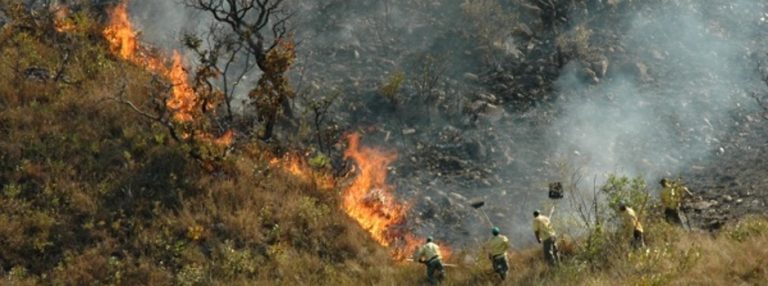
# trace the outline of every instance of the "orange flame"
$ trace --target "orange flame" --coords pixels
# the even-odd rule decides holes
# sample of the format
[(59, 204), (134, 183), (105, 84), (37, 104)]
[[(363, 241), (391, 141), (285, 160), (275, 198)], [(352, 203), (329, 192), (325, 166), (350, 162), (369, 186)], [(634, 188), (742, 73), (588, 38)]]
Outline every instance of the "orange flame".
[[(103, 32), (104, 37), (108, 43), (111, 52), (121, 58), (143, 67), (150, 71), (166, 77), (172, 83), (171, 96), (166, 105), (173, 113), (173, 119), (179, 122), (191, 122), (194, 118), (193, 113), (199, 106), (198, 98), (189, 82), (188, 75), (183, 65), (183, 59), (179, 51), (173, 51), (170, 68), (166, 66), (167, 60), (146, 51), (139, 43), (138, 37), (139, 33), (135, 31), (129, 18), (127, 2), (123, 1), (117, 5), (109, 12), (110, 20)], [(211, 141), (215, 144), (229, 146), (233, 141), (234, 135), (231, 129), (219, 138), (214, 139), (209, 135), (203, 135), (201, 139)]]
[(122, 2), (109, 12), (110, 18), (109, 24), (102, 33), (109, 44), (110, 51), (124, 59), (136, 64), (144, 67), (148, 70), (163, 75), (170, 80), (173, 86), (171, 92), (171, 97), (168, 101), (167, 105), (170, 110), (174, 112), (174, 119), (180, 122), (187, 122), (193, 119), (192, 114), (198, 103), (194, 91), (189, 83), (188, 75), (184, 69), (182, 56), (176, 51), (173, 52), (171, 68), (166, 67), (164, 59), (150, 55), (142, 51), (142, 47), (139, 45), (138, 34), (134, 29), (133, 25), (130, 20), (127, 8), (127, 2)]
[(305, 182), (311, 182), (321, 189), (331, 189), (335, 187), (336, 183), (333, 177), (326, 173), (316, 171), (303, 160), (301, 156), (293, 154), (289, 154), (280, 159), (276, 158), (272, 158), (269, 163), (273, 167), (279, 168)]
[(55, 9), (54, 16), (54, 26), (57, 32), (64, 33), (72, 31), (75, 29), (75, 25), (73, 21), (69, 17), (70, 12), (68, 7), (64, 6), (61, 6)]
[(220, 137), (215, 139), (214, 142), (217, 145), (224, 146), (228, 146), (232, 144), (234, 140), (234, 133), (232, 130), (228, 130)]
[(109, 12), (110, 18), (109, 24), (105, 29), (103, 34), (108, 42), (112, 53), (120, 56), (124, 59), (136, 61), (138, 59), (136, 53), (138, 50), (138, 45), (137, 34), (134, 30), (133, 26), (128, 16), (127, 7), (127, 2), (122, 2), (116, 6), (113, 10)]
[(181, 55), (177, 51), (173, 51), (173, 63), (170, 70), (165, 74), (172, 81), (172, 97), (167, 103), (168, 108), (174, 112), (174, 118), (181, 122), (185, 122), (192, 121), (193, 117), (192, 115), (197, 106), (197, 98), (194, 91), (191, 87), (188, 81), (188, 76), (183, 66)]
[[(345, 158), (350, 158), (354, 160), (358, 168), (356, 177), (343, 194), (343, 207), (346, 213), (360, 224), (366, 230), (370, 233), (373, 239), (383, 246), (392, 248), (392, 256), (397, 260), (402, 260), (412, 253), (415, 248), (422, 243), (422, 239), (418, 238), (402, 229), (407, 218), (406, 216), (409, 205), (397, 202), (392, 194), (392, 187), (386, 183), (388, 165), (397, 158), (397, 154), (393, 152), (383, 151), (359, 145), (360, 137), (357, 133), (348, 135), (349, 147), (344, 153)], [(450, 251), (446, 246), (443, 256), (447, 257)]]

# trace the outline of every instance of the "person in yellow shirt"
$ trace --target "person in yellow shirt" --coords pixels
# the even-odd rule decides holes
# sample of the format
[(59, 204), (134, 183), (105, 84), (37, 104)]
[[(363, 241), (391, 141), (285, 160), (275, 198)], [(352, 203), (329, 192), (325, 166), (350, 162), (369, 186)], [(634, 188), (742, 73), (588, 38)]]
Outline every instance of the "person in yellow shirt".
[(438, 245), (432, 241), (434, 237), (430, 236), (426, 238), (426, 243), (419, 248), (414, 256), (413, 260), (425, 264), (426, 268), (427, 279), (431, 285), (435, 285), (439, 283), (444, 279), (445, 273), (444, 266), (441, 259), (441, 254)]
[(627, 234), (631, 233), (632, 235), (631, 246), (635, 249), (645, 248), (644, 235), (644, 231), (642, 225), (637, 217), (635, 212), (632, 208), (627, 206), (624, 204), (620, 204), (619, 207), (622, 217), (624, 229)]
[(546, 216), (542, 215), (538, 209), (533, 212), (534, 219), (533, 220), (533, 230), (538, 243), (543, 243), (543, 252), (545, 259), (551, 266), (556, 266), (559, 260), (557, 246), (556, 243), (556, 234), (550, 223), (550, 219)]
[(493, 227), (491, 232), (492, 232), (493, 237), (487, 241), (484, 247), (485, 251), (492, 262), (493, 271), (499, 274), (501, 280), (505, 280), (508, 269), (509, 271), (507, 252), (509, 248), (509, 242), (508, 238), (500, 233), (500, 229), (497, 227)]
[(683, 221), (680, 215), (680, 209), (684, 196), (691, 196), (690, 191), (685, 187), (680, 185), (674, 184), (665, 178), (662, 178), (660, 182), (662, 189), (660, 193), (661, 202), (664, 209), (665, 220), (670, 224), (683, 225)]

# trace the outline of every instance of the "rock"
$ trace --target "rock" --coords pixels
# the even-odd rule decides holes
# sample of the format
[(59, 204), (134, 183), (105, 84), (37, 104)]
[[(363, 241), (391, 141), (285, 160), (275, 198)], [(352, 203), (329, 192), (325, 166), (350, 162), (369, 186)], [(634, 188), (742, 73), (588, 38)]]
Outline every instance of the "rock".
[(709, 208), (718, 204), (719, 203), (715, 200), (712, 200), (708, 201), (699, 201), (695, 203), (693, 203), (691, 207), (694, 209), (699, 210), (705, 210)]
[(500, 120), (503, 116), (505, 113), (504, 109), (502, 107), (492, 104), (485, 104), (485, 105), (480, 114), (482, 118), (486, 119), (490, 122), (496, 122)]
[(477, 160), (486, 158), (487, 154), (487, 151), (485, 145), (483, 145), (481, 141), (476, 140), (472, 140), (464, 145), (464, 149), (471, 159)]
[(609, 62), (607, 58), (604, 58), (600, 60), (592, 63), (592, 70), (594, 70), (599, 78), (603, 78), (607, 73), (609, 66)]
[(439, 157), (438, 163), (441, 170), (454, 171), (460, 170), (464, 169), (463, 166), (466, 165), (463, 161), (453, 156), (444, 156), (440, 158)]
[(533, 37), (534, 35), (534, 33), (529, 26), (522, 22), (518, 24), (516, 28), (516, 31), (518, 31), (524, 35), (529, 37)]
[(635, 62), (635, 67), (638, 77), (643, 81), (651, 81), (652, 77), (648, 74), (648, 68), (645, 64), (641, 62), (637, 62), (636, 64)]
[(413, 134), (417, 131), (413, 128), (406, 128), (402, 130), (402, 134), (404, 135), (408, 135)]
[(583, 71), (586, 76), (590, 79), (593, 84), (597, 84), (600, 81), (596, 73), (590, 68), (584, 68)]
[(479, 100), (480, 99), (490, 103), (492, 102), (496, 102), (497, 98), (496, 96), (490, 93), (486, 93), (482, 92), (484, 93), (478, 93)]
[(475, 81), (479, 81), (479, 77), (475, 74), (467, 72), (468, 73), (464, 73), (464, 75), (463, 75), (466, 80)]
[(455, 192), (450, 192), (448, 195), (461, 202), (467, 201), (467, 198), (460, 194)]
[(728, 195), (724, 195), (723, 198), (724, 201), (729, 202), (733, 201), (733, 200), (732, 196)]
[(396, 64), (393, 60), (387, 59), (381, 59), (381, 63), (386, 64), (384, 65), (392, 66), (392, 67), (396, 66)]

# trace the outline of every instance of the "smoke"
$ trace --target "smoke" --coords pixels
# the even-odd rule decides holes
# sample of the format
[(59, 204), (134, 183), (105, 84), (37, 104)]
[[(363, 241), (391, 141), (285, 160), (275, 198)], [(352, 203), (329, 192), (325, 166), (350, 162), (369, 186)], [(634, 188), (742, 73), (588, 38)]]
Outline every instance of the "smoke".
[[(493, 121), (470, 125), (465, 118), (443, 118), (429, 112), (386, 115), (377, 91), (393, 71), (403, 70), (408, 78), (417, 77), (423, 55), (436, 55), (448, 68), (435, 97), (459, 101), (474, 96), (477, 80), (466, 80), (465, 73), (479, 73), (483, 60), (476, 43), (464, 36), (471, 24), (462, 17), (461, 1), (344, 1), (340, 0), (290, 1), (297, 14), (293, 20), (298, 52), (293, 84), (315, 96), (337, 87), (345, 95), (331, 112), (343, 124), (374, 124), (381, 127), (380, 138), (370, 135), (366, 142), (402, 153), (391, 176), (400, 196), (414, 201), (417, 232), (464, 243), (488, 233), (481, 214), (467, 206), (465, 198), (482, 197), (489, 203), (483, 207), (495, 225), (501, 226), (518, 246), (534, 242), (530, 229), (531, 210), (540, 208), (547, 212), (546, 183), (556, 179), (558, 163), (563, 161), (584, 169), (590, 190), (593, 177), (600, 184), (608, 173), (643, 176), (652, 182), (661, 176), (676, 176), (695, 166), (708, 164), (732, 152), (733, 127), (744, 124), (744, 117), (757, 110), (750, 92), (764, 90), (757, 68), (768, 37), (759, 33), (766, 28), (765, 4), (757, 0), (720, 1), (622, 1), (621, 8), (605, 8), (573, 24), (583, 24), (592, 31), (590, 51), (607, 59), (606, 73), (597, 82), (583, 71), (594, 66), (587, 61), (577, 59), (565, 65), (555, 83), (554, 103), (542, 104), (524, 112), (508, 112)], [(178, 48), (181, 31), (206, 31), (211, 21), (208, 15), (186, 8), (175, 1), (131, 1), (131, 13), (142, 30), (144, 39), (162, 48)], [(504, 61), (521, 61), (513, 65), (534, 74), (546, 56), (531, 56), (535, 61), (522, 62), (521, 54), (545, 54), (554, 37), (526, 32), (526, 37), (500, 39), (510, 56)], [(536, 77), (523, 75), (518, 86), (536, 86)], [(520, 9), (521, 20), (539, 17), (528, 10)], [(414, 88), (405, 86), (402, 94), (413, 98)], [(482, 170), (489, 161), (494, 174)], [(602, 14), (620, 14), (601, 20)], [(525, 31), (538, 23), (526, 23)], [(406, 128), (416, 133), (403, 135)], [(501, 68), (490, 72), (505, 73)]]
[(182, 35), (185, 33), (203, 33), (213, 20), (209, 15), (188, 7), (177, 1), (129, 1), (129, 10), (134, 23), (138, 25), (142, 40), (152, 44), (156, 47), (168, 51), (182, 48)]
[(589, 175), (601, 175), (610, 172), (631, 175), (644, 175), (648, 179), (677, 175), (696, 162), (705, 162), (718, 152), (726, 152), (723, 141), (733, 135), (729, 131), (743, 119), (743, 115), (755, 108), (750, 93), (762, 87), (756, 64), (755, 33), (766, 25), (761, 19), (765, 10), (760, 1), (731, 1), (724, 3), (673, 1), (669, 3), (650, 6), (627, 18), (631, 25), (617, 47), (626, 50), (621, 54), (629, 56), (618, 60), (620, 66), (614, 67), (599, 84), (594, 85), (581, 80), (577, 62), (567, 66), (555, 85), (562, 100), (561, 114), (551, 128), (552, 135), (560, 142), (553, 152), (564, 157), (580, 156), (586, 160)]

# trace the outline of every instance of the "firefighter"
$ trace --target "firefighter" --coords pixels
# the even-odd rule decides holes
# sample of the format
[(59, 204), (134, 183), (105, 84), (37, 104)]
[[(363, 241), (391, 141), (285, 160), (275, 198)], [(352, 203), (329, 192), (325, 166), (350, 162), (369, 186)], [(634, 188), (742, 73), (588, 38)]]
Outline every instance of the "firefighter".
[(632, 233), (632, 239), (630, 245), (635, 249), (645, 248), (645, 245), (642, 225), (636, 215), (635, 211), (631, 208), (622, 203), (619, 206), (619, 210), (621, 214), (622, 218), (623, 224), (624, 229), (627, 234)]
[(668, 223), (683, 226), (683, 221), (680, 215), (680, 209), (684, 196), (691, 196), (690, 191), (685, 187), (671, 182), (665, 178), (663, 178), (659, 181), (662, 188), (660, 195), (662, 205), (664, 209), (664, 213), (665, 219)]
[(558, 251), (556, 243), (556, 234), (550, 223), (550, 219), (546, 216), (542, 215), (538, 209), (533, 212), (534, 219), (533, 220), (533, 230), (538, 243), (543, 243), (543, 254), (545, 259), (549, 265), (553, 266), (557, 265), (559, 259), (558, 255)]
[(425, 264), (426, 268), (427, 279), (432, 286), (442, 282), (445, 275), (444, 266), (442, 262), (439, 247), (436, 243), (433, 242), (433, 236), (428, 236), (425, 244), (421, 246), (415, 254), (413, 260)]
[(509, 242), (508, 238), (500, 233), (500, 229), (497, 227), (493, 227), (491, 231), (493, 237), (485, 243), (484, 248), (488, 255), (488, 257), (492, 262), (493, 271), (499, 274), (500, 280), (505, 280), (508, 269), (509, 271), (507, 252), (509, 248)]

